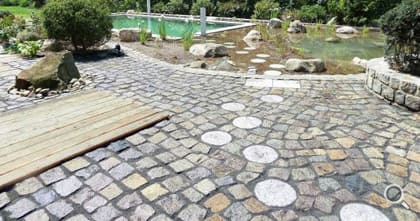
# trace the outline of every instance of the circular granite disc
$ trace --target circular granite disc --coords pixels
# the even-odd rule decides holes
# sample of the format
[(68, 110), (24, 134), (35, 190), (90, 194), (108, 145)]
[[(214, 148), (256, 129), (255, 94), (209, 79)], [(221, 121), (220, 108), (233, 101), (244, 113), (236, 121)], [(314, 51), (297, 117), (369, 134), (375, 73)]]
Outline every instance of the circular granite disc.
[(221, 131), (212, 131), (206, 133), (201, 136), (202, 141), (212, 145), (221, 146), (231, 142), (232, 138), (228, 133)]
[(265, 102), (272, 103), (278, 103), (283, 102), (284, 98), (280, 96), (276, 95), (265, 95), (261, 97), (261, 100)]
[(256, 59), (251, 59), (251, 62), (257, 64), (261, 64), (266, 62), (266, 60), (265, 59), (255, 58)]
[(251, 50), (256, 50), (256, 48), (250, 47), (245, 47), (244, 50), (253, 51)]
[(273, 64), (269, 65), (270, 68), (277, 69), (283, 69), (286, 67), (284, 65), (280, 64)]
[(341, 208), (340, 213), (340, 217), (342, 221), (389, 221), (389, 220), (382, 212), (371, 206), (365, 204), (357, 203), (350, 203)]
[(246, 108), (245, 107), (243, 104), (237, 103), (226, 103), (222, 105), (222, 108), (229, 111), (240, 111)]
[(270, 163), (274, 161), (278, 158), (278, 154), (277, 153), (274, 149), (267, 146), (259, 145), (256, 145), (248, 147), (242, 152), (247, 160), (258, 163)]
[(269, 179), (258, 183), (255, 187), (255, 194), (258, 199), (265, 204), (269, 206), (285, 207), (291, 204), (295, 201), (297, 197), (296, 192), (293, 187), (286, 183), (282, 181), (274, 179)]
[(258, 127), (262, 124), (262, 121), (260, 119), (253, 117), (237, 117), (233, 122), (234, 125), (239, 128), (246, 129), (252, 129)]
[(257, 54), (256, 57), (261, 58), (268, 58), (271, 56), (267, 54)]
[(268, 70), (264, 72), (264, 75), (269, 76), (278, 76), (282, 74), (280, 71), (270, 70)]
[(225, 47), (229, 49), (233, 49), (237, 47), (233, 45), (226, 45)]
[(235, 43), (233, 42), (225, 42), (224, 45), (235, 45)]

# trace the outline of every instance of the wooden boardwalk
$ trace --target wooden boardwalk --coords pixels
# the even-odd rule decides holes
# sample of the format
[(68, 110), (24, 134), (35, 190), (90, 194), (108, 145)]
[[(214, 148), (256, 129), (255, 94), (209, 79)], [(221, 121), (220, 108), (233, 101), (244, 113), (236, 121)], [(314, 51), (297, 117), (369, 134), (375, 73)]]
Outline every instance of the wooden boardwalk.
[(91, 91), (53, 100), (24, 109), (4, 113), (0, 113), (0, 189), (13, 184), (27, 177), (38, 174), (64, 161), (104, 145), (110, 142), (127, 136), (142, 129), (150, 126), (168, 117), (168, 113), (161, 113), (127, 99), (118, 98), (107, 92)]

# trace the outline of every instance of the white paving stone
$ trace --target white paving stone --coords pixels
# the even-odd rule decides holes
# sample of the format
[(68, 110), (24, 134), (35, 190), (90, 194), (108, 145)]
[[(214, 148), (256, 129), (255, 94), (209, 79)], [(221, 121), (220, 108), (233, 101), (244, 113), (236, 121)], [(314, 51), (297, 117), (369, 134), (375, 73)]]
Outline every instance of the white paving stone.
[(251, 59), (251, 63), (260, 64), (264, 63), (267, 61), (265, 59), (257, 58), (253, 58), (255, 59)]
[(256, 57), (261, 58), (268, 58), (271, 56), (268, 54), (257, 54)]
[(245, 47), (244, 50), (251, 51), (256, 50), (256, 48), (250, 47)]
[(247, 160), (258, 163), (270, 163), (274, 161), (278, 158), (278, 154), (277, 153), (274, 149), (267, 146), (259, 145), (256, 145), (248, 147), (242, 152)]
[(239, 55), (243, 55), (248, 54), (250, 53), (247, 51), (236, 51), (235, 53)]
[(355, 203), (351, 203), (346, 205), (340, 210), (340, 215), (341, 221), (389, 221), (389, 218), (388, 218), (381, 212), (375, 208), (371, 206), (365, 204)]
[(235, 45), (235, 43), (233, 42), (225, 42), (224, 45)]
[(268, 66), (271, 68), (274, 69), (285, 69), (285, 66), (281, 64), (272, 64)]
[(228, 133), (221, 131), (212, 131), (206, 133), (201, 136), (202, 141), (206, 142), (206, 143), (218, 146), (221, 146), (231, 142), (232, 138)]
[(272, 103), (279, 103), (283, 102), (284, 98), (283, 100), (283, 97), (276, 95), (265, 95), (261, 97), (261, 100), (265, 102)]
[(274, 179), (269, 179), (258, 183), (255, 187), (255, 194), (258, 199), (265, 204), (269, 206), (285, 207), (291, 204), (295, 201), (297, 197), (296, 192), (293, 187), (286, 183), (282, 181)]
[(260, 119), (253, 117), (237, 117), (233, 122), (234, 125), (239, 128), (246, 129), (252, 129), (258, 127), (262, 124), (262, 121)]
[(233, 45), (226, 45), (225, 47), (229, 49), (233, 49), (237, 47)]
[(245, 109), (245, 105), (238, 103), (226, 103), (222, 105), (222, 108), (229, 111), (240, 111), (244, 109)]
[(283, 73), (282, 72), (274, 70), (268, 70), (264, 72), (264, 75), (269, 76), (279, 76)]
[(247, 79), (245, 85), (245, 86), (252, 87), (272, 87), (273, 85), (273, 80), (271, 79)]
[(280, 88), (292, 88), (299, 89), (300, 87), (300, 83), (298, 81), (290, 80), (273, 80), (273, 86), (271, 87)]

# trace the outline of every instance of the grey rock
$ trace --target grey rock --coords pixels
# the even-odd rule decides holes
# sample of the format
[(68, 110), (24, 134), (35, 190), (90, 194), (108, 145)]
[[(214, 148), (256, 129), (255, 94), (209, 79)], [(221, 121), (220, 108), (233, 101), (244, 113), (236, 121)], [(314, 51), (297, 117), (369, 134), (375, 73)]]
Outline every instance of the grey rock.
[(178, 214), (178, 218), (179, 218), (184, 221), (199, 221), (203, 220), (206, 214), (207, 213), (205, 209), (202, 208), (195, 204), (190, 204)]
[(207, 68), (207, 63), (204, 61), (193, 61), (195, 62), (191, 62), (188, 66), (191, 68), (199, 68), (203, 69)]
[(196, 44), (192, 45), (189, 51), (192, 55), (202, 57), (219, 57), (228, 56), (228, 52), (226, 47), (222, 45), (213, 43), (207, 43), (203, 44)]
[(293, 221), (298, 219), (298, 217), (296, 213), (292, 210), (282, 210), (271, 213), (273, 214), (271, 215), (277, 219), (275, 220), (282, 221)]
[(105, 175), (101, 173), (99, 173), (97, 174), (86, 181), (85, 184), (86, 184), (91, 187), (94, 191), (98, 191), (100, 190), (112, 182), (112, 179)]
[(405, 105), (409, 108), (415, 111), (419, 111), (420, 109), (420, 97), (418, 97), (411, 95), (406, 95), (405, 100)]
[(316, 176), (314, 172), (311, 168), (307, 167), (303, 167), (305, 168), (300, 168), (292, 169), (292, 179), (296, 181), (309, 180), (311, 180), (315, 178)]
[(120, 199), (117, 204), (118, 207), (124, 210), (128, 209), (141, 204), (142, 202), (142, 200), (136, 192), (133, 193), (128, 195), (127, 195)]
[(140, 221), (147, 220), (155, 213), (155, 210), (150, 206), (145, 204), (141, 204), (143, 205), (138, 206), (130, 218), (130, 220), (136, 221)]
[(46, 205), (54, 201), (59, 197), (57, 195), (53, 190), (45, 188), (43, 189), (42, 189), (32, 195), (34, 197), (35, 201), (39, 203), (42, 206)]
[(128, 164), (126, 163), (122, 163), (117, 166), (111, 169), (109, 172), (116, 180), (120, 180), (128, 175), (134, 171), (134, 168)]
[[(140, 28), (123, 28), (118, 31), (118, 36), (121, 42), (134, 42), (139, 41)], [(152, 38), (152, 34), (151, 30), (146, 30), (147, 34), (147, 39), (151, 39)]]
[(185, 201), (182, 199), (176, 194), (173, 194), (163, 198), (157, 202), (157, 206), (158, 204), (167, 214), (172, 215), (179, 211), (185, 204)]
[(263, 39), (261, 32), (260, 32), (256, 30), (252, 30), (247, 33), (247, 35), (242, 39), (246, 42), (251, 41), (251, 42), (258, 41), (262, 41)]
[(306, 28), (304, 24), (299, 20), (294, 20), (296, 21), (291, 22), (288, 29), (287, 30), (288, 33), (306, 33)]
[(37, 205), (29, 199), (23, 198), (21, 199), (20, 199), (16, 202), (8, 206), (4, 209), (7, 212), (9, 212), (9, 217), (13, 219), (16, 219), (22, 217), (32, 211), (36, 209)]
[(7, 205), (10, 201), (10, 199), (7, 194), (6, 192), (2, 192), (4, 193), (0, 193), (0, 209)]
[(355, 28), (348, 26), (343, 26), (341, 27), (340, 27), (336, 29), (336, 33), (341, 34), (357, 34), (358, 32)]
[(187, 172), (186, 175), (187, 177), (193, 181), (199, 180), (203, 178), (207, 177), (211, 175), (211, 171), (206, 168), (202, 167), (198, 167), (194, 169)]
[(288, 59), (285, 65), (287, 70), (291, 71), (302, 72), (311, 72), (309, 73), (317, 72), (321, 72), (325, 71), (325, 63), (320, 59)]
[(68, 203), (63, 200), (61, 200), (46, 206), (46, 208), (49, 212), (55, 216), (60, 219), (64, 217), (73, 211), (73, 207)]
[(334, 191), (338, 190), (341, 186), (335, 179), (331, 178), (319, 178), (319, 185), (321, 190), (327, 192)]
[(112, 204), (109, 204), (107, 205), (96, 210), (96, 211), (92, 216), (93, 219), (97, 221), (108, 221), (112, 220), (117, 217), (121, 214), (121, 212), (113, 207)]
[(108, 201), (104, 198), (100, 196), (96, 196), (85, 202), (83, 206), (86, 211), (90, 213), (91, 213), (97, 209), (98, 208), (105, 205), (107, 202)]
[(45, 185), (48, 185), (60, 180), (64, 179), (66, 177), (63, 171), (60, 167), (55, 167), (43, 173), (39, 176), (42, 181), (43, 181)]
[(271, 18), (268, 24), (269, 27), (275, 29), (281, 28), (282, 26), (282, 21), (280, 19), (276, 18)]
[(59, 195), (64, 197), (69, 195), (78, 190), (82, 185), (82, 184), (79, 179), (74, 176), (72, 176), (68, 178), (60, 181), (54, 184), (53, 187), (54, 189)]
[(326, 213), (331, 213), (336, 201), (334, 198), (322, 196), (317, 196), (315, 202), (314, 207)]
[(84, 188), (79, 191), (71, 196), (70, 195), (70, 200), (77, 204), (81, 204), (95, 195), (95, 194), (90, 188), (86, 187), (87, 188)]
[(120, 152), (130, 147), (131, 145), (125, 140), (120, 140), (115, 142), (114, 142), (110, 144), (107, 148), (110, 150), (114, 151), (115, 152)]
[(50, 220), (49, 217), (45, 211), (45, 210), (42, 209), (42, 210), (35, 211), (26, 216), (24, 220), (27, 221), (48, 221)]
[(75, 173), (76, 176), (79, 177), (86, 179), (90, 178), (91, 176), (95, 174), (100, 170), (99, 166), (98, 166), (94, 164), (95, 165), (92, 165), (86, 168), (80, 170)]
[(230, 220), (235, 221), (245, 221), (250, 219), (251, 217), (251, 216), (246, 208), (239, 202), (235, 202), (229, 207), (225, 210), (224, 215), (226, 217)]

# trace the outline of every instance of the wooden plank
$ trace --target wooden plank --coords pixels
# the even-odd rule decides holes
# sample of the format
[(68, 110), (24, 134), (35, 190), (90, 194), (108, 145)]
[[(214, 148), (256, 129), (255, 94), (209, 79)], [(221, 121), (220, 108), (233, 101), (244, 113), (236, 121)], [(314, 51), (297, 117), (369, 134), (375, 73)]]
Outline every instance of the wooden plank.
[[(31, 142), (30, 140), (10, 146), (1, 149), (0, 160), (0, 166), (10, 161), (12, 161), (28, 154), (47, 149), (51, 146), (59, 146), (64, 143), (74, 143), (83, 138), (86, 134), (93, 133), (92, 129), (101, 129), (111, 123), (117, 122), (121, 117), (125, 117), (127, 114), (144, 112), (148, 113), (153, 110), (137, 108), (135, 105), (126, 105), (103, 114), (83, 120), (76, 124), (64, 127), (43, 135), (39, 136), (35, 142)], [(34, 143), (33, 146), (29, 144)]]
[(22, 180), (28, 177), (35, 175), (71, 158), (78, 156), (113, 141), (127, 136), (139, 130), (150, 126), (168, 117), (168, 113), (158, 113), (140, 121), (134, 121), (131, 123), (111, 131), (101, 134), (75, 146), (68, 147), (57, 154), (51, 154), (41, 160), (33, 162), (22, 167), (9, 172), (0, 176), (0, 189), (6, 187)]
[[(29, 131), (18, 136), (13, 136), (5, 141), (3, 145), (0, 145), (0, 156), (7, 153), (3, 152), (7, 149), (17, 150), (23, 146), (31, 146), (36, 144), (41, 141), (50, 139), (60, 135), (63, 133), (68, 133), (73, 132), (75, 127), (80, 127), (81, 125), (76, 124), (83, 124), (83, 121), (105, 114), (119, 108), (128, 106), (128, 105), (132, 104), (129, 108), (138, 108), (138, 106), (134, 104), (130, 101), (118, 102), (116, 103), (111, 103), (112, 105), (90, 112), (84, 115), (76, 116), (71, 121), (67, 122), (59, 122), (52, 127), (44, 128), (38, 130), (34, 129), (34, 131)], [(67, 128), (71, 126), (73, 129), (67, 130), (62, 129)], [(99, 118), (95, 120), (100, 120)]]
[[(72, 120), (75, 116), (87, 114), (92, 111), (123, 101), (124, 100), (117, 100), (113, 97), (104, 97), (92, 102), (88, 102), (87, 104), (71, 105), (63, 105), (64, 110), (50, 110), (50, 115), (42, 117), (38, 116), (29, 116), (14, 123), (10, 123), (7, 127), (0, 127), (0, 140), (9, 137), (17, 136), (20, 133), (24, 133), (30, 131), (37, 130), (37, 128), (47, 128), (60, 122), (65, 122), (69, 120)], [(127, 102), (127, 100), (124, 101)]]
[[(32, 152), (23, 156), (20, 153), (19, 160), (14, 160), (10, 161), (11, 158), (15, 159), (16, 156), (10, 157), (11, 156), (2, 157), (2, 162), (0, 166), (0, 174), (4, 174), (10, 171), (23, 166), (32, 162), (39, 160), (43, 160), (44, 157), (61, 151), (63, 147), (65, 148), (69, 148), (78, 144), (94, 138), (103, 134), (117, 129), (125, 125), (132, 123), (136, 121), (140, 121), (144, 118), (154, 114), (156, 112), (150, 111), (143, 114), (144, 110), (139, 111), (137, 110), (131, 110), (131, 111), (117, 115), (113, 117), (109, 118), (105, 121), (98, 122), (89, 126), (86, 130), (77, 130), (79, 136), (68, 139), (68, 135), (64, 141), (60, 142), (50, 142), (50, 146), (40, 146), (41, 150), (38, 148), (33, 148), (26, 149)], [(3, 160), (11, 163), (3, 164)], [(62, 137), (59, 137), (58, 140), (62, 140)], [(73, 136), (76, 132), (70, 134)]]
[[(80, 101), (87, 101), (97, 99), (100, 97), (111, 96), (111, 93), (107, 92), (97, 91), (89, 91), (85, 92), (82, 92), (78, 94), (67, 96), (62, 98), (58, 101), (55, 99), (50, 100), (38, 105), (26, 107), (16, 111), (3, 112), (0, 116), (0, 127), (7, 126), (6, 122), (14, 122), (18, 119), (22, 119), (25, 117), (32, 116), (35, 114), (40, 114), (44, 113), (49, 110), (55, 110), (59, 107), (64, 105)], [(46, 115), (41, 115), (44, 116)]]

